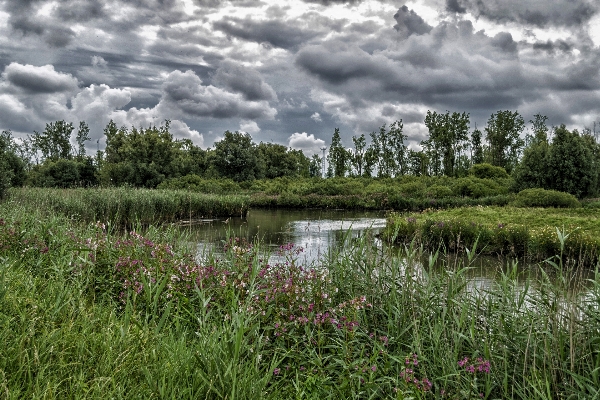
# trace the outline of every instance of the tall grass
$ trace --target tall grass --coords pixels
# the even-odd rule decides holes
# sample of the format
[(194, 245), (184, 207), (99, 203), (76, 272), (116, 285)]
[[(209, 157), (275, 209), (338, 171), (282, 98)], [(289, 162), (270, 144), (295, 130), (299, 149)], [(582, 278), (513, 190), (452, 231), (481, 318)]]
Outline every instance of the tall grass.
[(425, 265), (421, 264), (422, 249), (407, 244), (398, 255), (385, 254), (366, 236), (353, 240), (350, 249), (333, 249), (323, 264), (306, 266), (298, 263), (301, 249), (290, 244), (278, 250), (285, 261), (270, 266), (259, 244), (232, 239), (225, 244), (225, 255), (197, 260), (178, 231), (151, 228), (122, 235), (101, 224), (77, 224), (60, 214), (52, 217), (16, 202), (0, 204), (0, 335), (0, 398), (30, 398), (371, 398), (424, 399), (519, 398), (523, 399), (594, 398), (600, 386), (600, 277), (597, 266), (594, 278), (586, 281), (561, 263), (560, 252), (539, 267), (540, 280), (524, 274), (513, 264), (497, 272), (495, 283), (483, 288), (474, 287), (467, 277), (479, 249), (470, 247), (466, 261), (434, 271), (433, 265), (445, 255), (433, 252)]
[(156, 190), (127, 188), (84, 189), (12, 188), (8, 194), (14, 202), (61, 214), (71, 218), (86, 221), (110, 221), (117, 225), (130, 227), (137, 223), (145, 225), (202, 218), (209, 218), (235, 216), (245, 216), (248, 210), (248, 196), (230, 195), (212, 195), (173, 190)]
[[(391, 242), (406, 244), (413, 241), (431, 251), (441, 248), (451, 252), (463, 252), (477, 243), (481, 253), (525, 258), (529, 260), (540, 261), (561, 253), (565, 262), (582, 266), (594, 266), (600, 255), (600, 226), (597, 214), (590, 208), (566, 209), (540, 208), (492, 207), (466, 207), (450, 210), (430, 210), (420, 213), (390, 215), (383, 235)], [(564, 243), (559, 240), (560, 234), (564, 235)]]

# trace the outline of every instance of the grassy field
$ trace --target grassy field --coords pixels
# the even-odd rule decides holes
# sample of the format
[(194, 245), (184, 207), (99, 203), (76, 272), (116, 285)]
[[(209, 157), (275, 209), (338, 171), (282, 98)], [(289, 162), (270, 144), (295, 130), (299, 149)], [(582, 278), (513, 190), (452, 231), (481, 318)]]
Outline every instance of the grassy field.
[[(0, 398), (157, 398), (299, 399), (352, 398), (435, 399), (515, 398), (528, 399), (590, 398), (600, 397), (600, 274), (587, 282), (555, 259), (551, 280), (543, 271), (535, 281), (514, 266), (497, 273), (495, 284), (483, 290), (473, 289), (466, 275), (475, 256), (472, 252), (461, 265), (449, 264), (442, 272), (430, 273), (416, 261), (422, 257), (419, 249), (408, 246), (397, 256), (381, 254), (367, 235), (347, 251), (332, 250), (328, 259), (320, 265), (305, 266), (296, 262), (301, 249), (291, 244), (278, 249), (287, 261), (272, 266), (258, 244), (233, 239), (225, 243), (225, 257), (207, 256), (199, 261), (185, 244), (191, 241), (176, 230), (148, 227), (124, 233), (108, 221), (81, 223), (60, 213), (55, 215), (13, 198), (0, 205), (0, 336)], [(445, 258), (439, 252), (431, 255), (430, 264)]]
[(596, 208), (571, 208), (567, 209), (503, 207), (464, 207), (447, 210), (426, 210), (420, 213), (394, 214), (389, 217), (384, 236), (393, 242), (406, 244), (412, 242), (434, 251), (440, 248), (455, 252), (460, 251), (473, 250), (477, 240), (477, 251), (486, 254), (496, 254), (523, 257), (535, 260), (539, 260), (562, 254), (569, 263), (595, 265), (600, 253), (600, 222)]

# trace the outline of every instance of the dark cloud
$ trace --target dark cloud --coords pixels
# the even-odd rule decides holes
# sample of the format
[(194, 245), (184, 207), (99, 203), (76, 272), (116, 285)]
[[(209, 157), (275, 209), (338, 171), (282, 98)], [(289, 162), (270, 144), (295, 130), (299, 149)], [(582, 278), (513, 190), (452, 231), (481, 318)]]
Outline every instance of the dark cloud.
[(517, 43), (513, 39), (511, 34), (507, 32), (500, 32), (493, 37), (491, 41), (492, 45), (503, 50), (504, 52), (513, 53), (517, 51)]
[(321, 4), (327, 6), (334, 4), (355, 4), (360, 3), (364, 0), (301, 0), (307, 3), (314, 3)]
[(585, 0), (565, 0), (543, 1), (503, 0), (464, 0), (466, 9), (476, 16), (499, 22), (514, 22), (541, 27), (550, 26), (578, 26), (588, 22), (593, 15), (598, 12), (599, 6), (596, 2)]
[(73, 76), (55, 71), (53, 66), (49, 65), (38, 67), (30, 65), (23, 65), (16, 63), (12, 63), (5, 68), (2, 78), (15, 87), (26, 91), (32, 94), (39, 93), (46, 94), (50, 93), (65, 92), (76, 90), (78, 86), (78, 82)]
[(105, 16), (104, 6), (102, 2), (95, 0), (73, 0), (69, 1), (64, 1), (58, 4), (55, 12), (57, 17), (62, 20), (67, 21), (87, 22), (94, 19), (100, 18)]
[(215, 29), (222, 31), (228, 35), (249, 41), (260, 43), (267, 43), (275, 47), (286, 49), (291, 49), (311, 39), (317, 35), (317, 32), (312, 31), (294, 26), (287, 22), (279, 21), (256, 21), (250, 18), (241, 19), (237, 18), (227, 18), (213, 24)]
[(274, 117), (276, 111), (268, 106), (266, 102), (245, 101), (241, 96), (216, 87), (203, 85), (201, 80), (191, 71), (173, 71), (167, 78), (162, 87), (164, 95), (161, 101), (166, 107), (177, 110), (190, 117), (211, 117), (219, 119), (237, 117), (247, 119), (270, 118)]
[(413, 34), (422, 35), (428, 33), (432, 30), (432, 26), (428, 24), (413, 10), (409, 10), (407, 6), (403, 5), (394, 16), (397, 23), (394, 27), (397, 31), (405, 33), (409, 36)]
[(214, 77), (214, 81), (234, 92), (241, 93), (246, 100), (254, 101), (259, 100), (275, 100), (277, 97), (272, 87), (263, 81), (262, 77), (256, 70), (231, 62), (224, 62), (217, 71)]
[(557, 52), (570, 52), (574, 46), (566, 41), (560, 39), (555, 41), (549, 40), (545, 42), (538, 41), (532, 45), (533, 49), (538, 50), (545, 51), (551, 54), (555, 54)]
[(446, 10), (450, 12), (461, 14), (465, 14), (467, 10), (466, 7), (460, 5), (459, 0), (446, 0)]

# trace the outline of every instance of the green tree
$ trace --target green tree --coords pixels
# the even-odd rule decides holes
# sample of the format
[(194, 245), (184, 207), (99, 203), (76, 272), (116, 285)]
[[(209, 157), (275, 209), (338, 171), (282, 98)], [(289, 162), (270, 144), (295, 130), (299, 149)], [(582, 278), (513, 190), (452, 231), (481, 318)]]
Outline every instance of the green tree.
[(11, 131), (2, 131), (0, 134), (0, 199), (5, 196), (6, 191), (9, 187), (22, 186), (25, 180), (26, 175), (25, 168), (25, 164), (21, 158), (17, 154), (18, 150), (18, 146), (13, 140)]
[(89, 137), (90, 130), (88, 126), (84, 121), (80, 121), (79, 127), (76, 136), (76, 141), (78, 145), (78, 152), (77, 154), (78, 158), (82, 159), (86, 156), (85, 146), (85, 142), (90, 140), (90, 135)]
[(47, 123), (43, 132), (41, 133), (34, 131), (32, 141), (35, 149), (40, 151), (42, 155), (42, 160), (48, 159), (54, 161), (61, 159), (70, 159), (72, 155), (72, 147), (70, 142), (70, 138), (74, 127), (72, 123), (68, 123), (63, 120), (54, 122)]
[(515, 191), (519, 191), (530, 188), (549, 188), (549, 172), (548, 159), (550, 148), (547, 135), (548, 129), (546, 123), (547, 117), (537, 113), (531, 121), (534, 135), (528, 139), (529, 144), (525, 149), (521, 160), (514, 169), (512, 174), (515, 180)]
[(363, 174), (365, 162), (366, 143), (366, 139), (364, 133), (359, 136), (353, 136), (352, 139), (354, 146), (353, 151), (350, 156), (350, 161), (353, 171), (356, 176), (362, 176)]
[(342, 145), (339, 129), (340, 128), (336, 128), (332, 137), (332, 140), (327, 158), (328, 159), (328, 163), (332, 171), (332, 175), (335, 177), (341, 177), (345, 176), (348, 168), (349, 155), (346, 149)]
[(230, 178), (237, 182), (259, 179), (264, 175), (259, 162), (259, 157), (257, 147), (248, 133), (232, 132), (226, 131), (222, 140), (215, 143), (214, 164), (216, 170), (221, 176)]
[(471, 163), (472, 165), (484, 163), (484, 152), (482, 140), (482, 132), (477, 128), (472, 132), (471, 139), (471, 152), (472, 150)]
[(313, 155), (310, 160), (309, 169), (309, 176), (312, 177), (321, 177), (322, 175), (322, 158), (317, 155), (319, 154), (313, 154)]
[(429, 131), (429, 139), (424, 142), (424, 147), (428, 149), (432, 157), (434, 164), (436, 174), (440, 172), (439, 168), (441, 165), (443, 174), (447, 176), (456, 176), (457, 158), (460, 157), (462, 151), (466, 149), (468, 145), (468, 140), (469, 114), (454, 112), (451, 115), (448, 111), (444, 114), (428, 111), (425, 120), (425, 124)]
[(552, 144), (549, 151), (548, 158), (548, 189), (570, 193), (580, 198), (587, 195), (593, 194), (594, 188), (594, 163), (592, 153), (584, 141), (576, 130), (571, 132), (565, 128), (565, 124), (555, 128)]
[(517, 111), (512, 112), (508, 111), (499, 111), (491, 116), (487, 123), (485, 130), (486, 134), (486, 139), (489, 144), (489, 160), (492, 165), (503, 167), (510, 173), (517, 164), (519, 159), (520, 153), (525, 144), (523, 139), (520, 136), (524, 129), (525, 125), (523, 118)]

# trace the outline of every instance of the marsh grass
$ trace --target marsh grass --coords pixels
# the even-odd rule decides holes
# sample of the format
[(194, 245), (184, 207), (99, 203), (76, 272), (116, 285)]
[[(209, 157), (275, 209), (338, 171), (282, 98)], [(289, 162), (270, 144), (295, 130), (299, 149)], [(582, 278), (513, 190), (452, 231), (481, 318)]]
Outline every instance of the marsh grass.
[(413, 240), (430, 250), (444, 249), (449, 252), (463, 252), (477, 243), (481, 254), (509, 256), (535, 261), (540, 261), (561, 253), (565, 263), (583, 266), (594, 266), (600, 254), (600, 225), (597, 214), (593, 209), (586, 208), (568, 209), (541, 208), (491, 207), (462, 207), (450, 210), (426, 210), (421, 213), (403, 214), (394, 214), (389, 217), (384, 236), (390, 241), (396, 243), (407, 243)]
[(151, 224), (208, 218), (236, 216), (245, 216), (248, 210), (248, 197), (241, 195), (223, 195), (203, 194), (184, 191), (170, 190), (155, 190), (119, 187), (121, 188), (73, 189), (26, 188), (14, 188), (9, 191), (9, 198), (15, 202), (56, 214), (60, 214), (73, 219), (90, 222), (99, 221), (110, 221), (115, 225), (130, 228), (136, 224), (147, 226)]
[[(52, 217), (25, 204), (10, 202), (0, 204), (0, 336), (0, 398), (242, 398), (361, 398), (432, 399), (519, 398), (524, 399), (595, 398), (600, 386), (600, 277), (597, 266), (593, 279), (585, 280), (562, 263), (560, 253), (540, 265), (537, 279), (513, 263), (498, 271), (493, 285), (474, 289), (467, 278), (480, 248), (470, 247), (465, 260), (447, 263), (444, 254), (433, 252), (422, 266), (423, 249), (412, 241), (397, 255), (382, 254), (367, 235), (354, 240), (350, 249), (333, 249), (321, 265), (305, 266), (297, 261), (302, 250), (290, 244), (279, 249), (283, 261), (270, 266), (259, 244), (233, 238), (225, 243), (224, 255), (208, 254), (198, 261), (180, 231), (150, 228), (124, 234), (107, 223), (80, 224), (60, 214)], [(560, 236), (561, 252), (568, 238)], [(445, 263), (445, 268), (432, 268), (438, 262)]]

